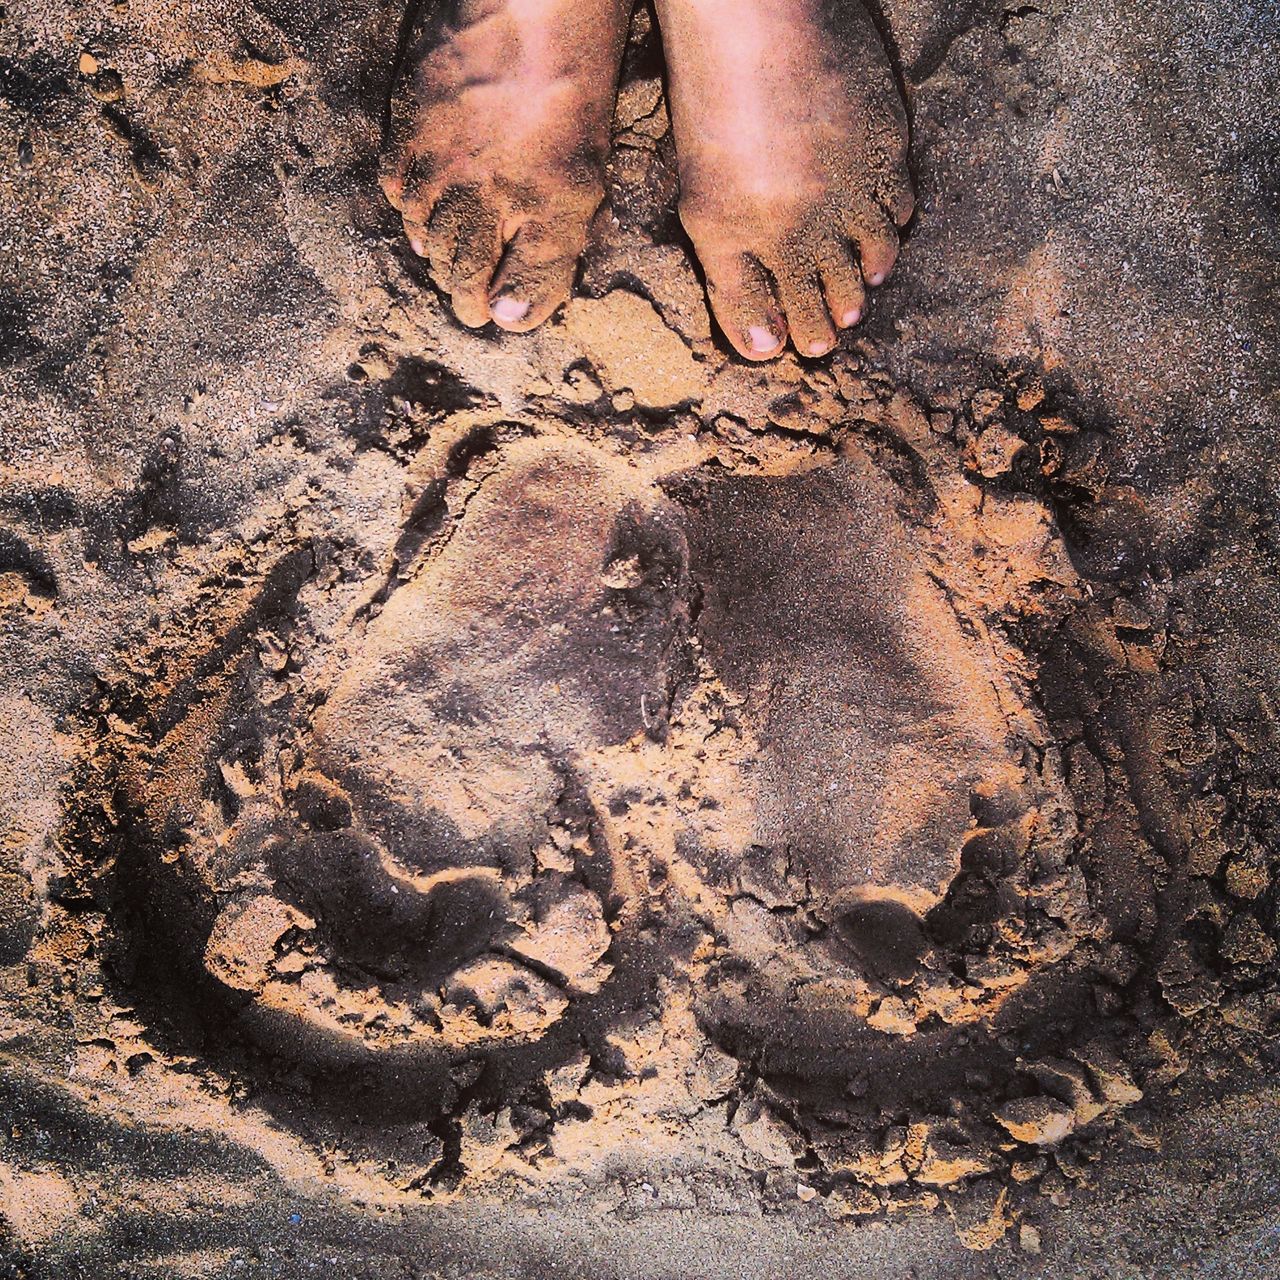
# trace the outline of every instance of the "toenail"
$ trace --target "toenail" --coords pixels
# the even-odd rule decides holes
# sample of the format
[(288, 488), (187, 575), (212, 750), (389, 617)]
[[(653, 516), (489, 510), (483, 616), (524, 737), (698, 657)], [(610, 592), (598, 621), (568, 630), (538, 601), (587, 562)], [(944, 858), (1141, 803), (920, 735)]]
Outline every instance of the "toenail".
[(761, 354), (773, 351), (779, 344), (779, 337), (767, 327), (758, 325), (749, 327), (747, 331), (747, 339), (750, 346), (753, 351)]
[(411, 247), (415, 254), (421, 257), (426, 256), (426, 249), (424, 241), (420, 237), (412, 236), (409, 241)]
[(872, 272), (866, 276), (868, 284), (874, 287), (881, 285), (885, 278), (884, 272)]
[(494, 320), (500, 324), (511, 324), (520, 322), (529, 314), (530, 304), (509, 296), (496, 299), (491, 306), (491, 313)]
[(856, 306), (845, 311), (841, 318), (841, 325), (847, 327), (856, 325), (861, 318), (861, 309)]
[(812, 355), (819, 356), (827, 353), (831, 348), (831, 344), (824, 340), (814, 340), (809, 343), (808, 348), (808, 353)]

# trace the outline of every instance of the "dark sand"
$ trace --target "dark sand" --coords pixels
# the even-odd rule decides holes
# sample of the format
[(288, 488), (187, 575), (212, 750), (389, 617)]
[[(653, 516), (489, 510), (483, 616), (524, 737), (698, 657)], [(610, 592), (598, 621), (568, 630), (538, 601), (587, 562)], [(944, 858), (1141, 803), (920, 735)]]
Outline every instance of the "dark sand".
[(831, 360), (744, 367), (714, 332), (672, 206), (674, 172), (654, 37), (638, 18), (618, 110), (611, 212), (599, 219), (574, 303), (531, 337), (468, 333), (453, 325), (377, 193), (375, 161), (399, 16), (395, 8), (21, 3), (0, 16), (0, 674), (1, 1271), (16, 1276), (892, 1277), (1274, 1275), (1280, 1264), (1276, 1030), (1280, 773), (1276, 494), (1279, 21), (1268, 5), (884, 5), (912, 111), (920, 207), (895, 278)]

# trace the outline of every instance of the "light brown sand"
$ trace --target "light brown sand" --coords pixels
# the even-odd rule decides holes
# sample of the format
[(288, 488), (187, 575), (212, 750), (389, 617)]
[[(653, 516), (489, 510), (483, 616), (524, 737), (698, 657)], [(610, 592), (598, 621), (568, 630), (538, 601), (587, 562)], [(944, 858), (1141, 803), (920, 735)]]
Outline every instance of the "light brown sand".
[(894, 283), (830, 362), (744, 367), (713, 336), (696, 271), (671, 215), (672, 157), (652, 35), (637, 23), (619, 109), (612, 211), (596, 229), (577, 302), (525, 339), (458, 330), (401, 244), (373, 177), (396, 12), (129, 6), (62, 10), (30, 0), (0, 26), (0, 251), (0, 948), (6, 996), (0, 1183), (5, 1265), (18, 1275), (846, 1275), (1131, 1274), (1274, 1272), (1274, 1220), (1275, 814), (1274, 331), (1274, 18), (1180, 2), (1165, 11), (887, 7), (913, 105), (921, 210)]

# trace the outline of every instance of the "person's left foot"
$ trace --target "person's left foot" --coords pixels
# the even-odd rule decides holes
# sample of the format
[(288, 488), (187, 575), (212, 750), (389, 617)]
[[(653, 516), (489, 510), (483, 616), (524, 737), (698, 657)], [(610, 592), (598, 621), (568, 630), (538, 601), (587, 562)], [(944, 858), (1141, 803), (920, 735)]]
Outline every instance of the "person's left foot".
[(591, 219), (604, 197), (604, 165), (630, 0), (435, 0), (424, 37), (402, 89), (383, 179), (385, 195), (401, 214), (413, 251), (428, 259), (435, 283), (450, 296), (457, 320), (475, 329), (492, 320), (502, 328), (523, 333), (544, 321), (568, 298)]

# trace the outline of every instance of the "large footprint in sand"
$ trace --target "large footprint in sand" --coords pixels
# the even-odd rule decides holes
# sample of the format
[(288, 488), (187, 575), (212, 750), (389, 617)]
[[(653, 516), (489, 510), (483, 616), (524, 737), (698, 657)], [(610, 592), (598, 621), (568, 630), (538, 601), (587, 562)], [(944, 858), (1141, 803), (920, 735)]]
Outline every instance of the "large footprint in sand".
[[(695, 1004), (711, 1033), (747, 1056), (782, 1041), (812, 1063), (866, 1035), (894, 1040), (935, 1015), (957, 1024), (991, 1011), (990, 993), (954, 973), (978, 934), (1009, 912), (998, 883), (1024, 872), (1033, 841), (1043, 861), (1052, 787), (1032, 765), (1035, 718), (902, 517), (901, 491), (855, 437), (822, 459), (805, 447), (761, 441), (753, 462), (727, 470), (711, 444), (633, 454), (545, 422), (489, 439), (466, 483), (447, 475), (439, 526), (351, 617), (349, 630), (303, 696), (281, 697), (253, 632), (298, 612), (286, 587), (266, 588), (242, 610), (199, 688), (171, 698), (149, 770), (135, 782), (140, 870), (152, 933), (201, 990), (220, 1027), (299, 1060), (433, 1059), (533, 1044), (586, 1008), (597, 1026), (636, 1001), (632, 969), (656, 967), (695, 979)], [(978, 870), (991, 893), (956, 893)]]
[(683, 631), (680, 542), (665, 527), (657, 492), (580, 445), (517, 442), (476, 495), (445, 545), (393, 591), (349, 645), (336, 680), (287, 748), (272, 730), (257, 661), (238, 663), (213, 733), (201, 712), (175, 726), (161, 745), (144, 800), (153, 837), (173, 832), (184, 803), (172, 769), (217, 771), (222, 796), (189, 817), (181, 859), (154, 865), (171, 918), (186, 921), (178, 944), (230, 998), (240, 1028), (261, 1042), (318, 1057), (455, 1051), (534, 1040), (563, 1017), (575, 999), (599, 992), (613, 970), (608, 954), (635, 895), (621, 866), (592, 834), (591, 802), (578, 775), (578, 760), (641, 733), (666, 700), (668, 655)]
[(1066, 854), (1048, 815), (1064, 812), (1066, 796), (1033, 767), (1033, 719), (1002, 660), (961, 612), (898, 510), (894, 487), (859, 449), (849, 449), (839, 463), (795, 476), (736, 476), (702, 488), (690, 512), (691, 575), (704, 586), (696, 629), (702, 652), (734, 699), (739, 723), (752, 741), (741, 762), (742, 788), (752, 799), (752, 832), (743, 849), (693, 857), (725, 906), (715, 926), (721, 942), (700, 1000), (704, 1015), (729, 1046), (770, 1068), (803, 1073), (848, 1072), (848, 1049), (915, 1034), (921, 1025), (974, 1022), (1030, 975), (1000, 961), (1003, 991), (984, 990), (956, 975), (968, 946), (1013, 906), (1031, 854)]

